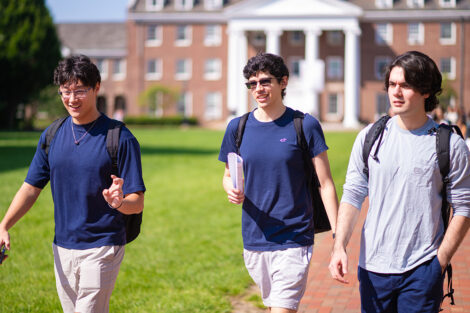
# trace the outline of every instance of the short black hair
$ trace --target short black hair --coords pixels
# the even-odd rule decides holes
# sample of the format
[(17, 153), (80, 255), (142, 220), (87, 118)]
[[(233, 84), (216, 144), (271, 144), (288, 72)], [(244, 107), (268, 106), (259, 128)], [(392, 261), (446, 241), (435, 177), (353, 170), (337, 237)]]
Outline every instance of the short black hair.
[[(279, 84), (284, 76), (289, 77), (289, 71), (282, 57), (269, 53), (258, 53), (257, 55), (249, 59), (246, 65), (243, 70), (243, 75), (247, 80), (251, 77), (255, 75), (259, 72), (264, 72), (269, 73), (275, 77), (278, 80)], [(281, 94), (283, 99), (285, 95), (285, 88), (284, 87)]]
[(442, 91), (441, 85), (442, 83), (442, 76), (436, 64), (429, 56), (417, 51), (409, 51), (396, 57), (387, 68), (384, 82), (386, 91), (388, 91), (390, 74), (393, 68), (398, 66), (402, 68), (404, 72), (405, 80), (412, 88), (423, 94), (429, 94), (429, 97), (425, 101), (425, 111), (428, 112), (433, 111), (439, 102), (437, 97)]
[(98, 69), (94, 63), (90, 59), (90, 58), (84, 55), (72, 55), (60, 61), (58, 65), (54, 71), (54, 83), (59, 86), (68, 83), (77, 83), (78, 81), (82, 82), (84, 86), (94, 88), (97, 84), (101, 82), (101, 77)]

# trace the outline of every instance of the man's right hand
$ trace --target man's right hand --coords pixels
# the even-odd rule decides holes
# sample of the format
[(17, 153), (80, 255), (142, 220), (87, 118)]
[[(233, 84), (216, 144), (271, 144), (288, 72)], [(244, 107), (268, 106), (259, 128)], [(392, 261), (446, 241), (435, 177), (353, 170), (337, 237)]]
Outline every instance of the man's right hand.
[(245, 196), (243, 192), (237, 189), (230, 189), (227, 191), (228, 199), (231, 203), (237, 204), (240, 204), (244, 202)]
[[(7, 250), (10, 250), (10, 239), (8, 231), (3, 228), (0, 228), (0, 254), (2, 254), (3, 247), (5, 246)], [(3, 255), (3, 259), (1, 264), (0, 262), (0, 265), (3, 264), (3, 260), (4, 262), (8, 256), (6, 255), (7, 254)]]
[(348, 272), (348, 258), (345, 250), (343, 249), (334, 249), (331, 257), (329, 267), (328, 266), (332, 278), (342, 283), (348, 284), (350, 280), (347, 280), (345, 276)]

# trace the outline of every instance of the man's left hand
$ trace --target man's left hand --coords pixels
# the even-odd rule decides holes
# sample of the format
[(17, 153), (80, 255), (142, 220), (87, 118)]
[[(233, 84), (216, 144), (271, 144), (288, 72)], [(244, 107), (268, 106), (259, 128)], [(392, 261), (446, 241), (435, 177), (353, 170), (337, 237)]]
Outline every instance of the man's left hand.
[(111, 207), (115, 208), (119, 208), (122, 204), (124, 197), (123, 193), (122, 188), (124, 181), (123, 179), (116, 176), (115, 175), (111, 175), (112, 180), (113, 180), (111, 185), (108, 189), (104, 189), (103, 192), (103, 196), (104, 198)]

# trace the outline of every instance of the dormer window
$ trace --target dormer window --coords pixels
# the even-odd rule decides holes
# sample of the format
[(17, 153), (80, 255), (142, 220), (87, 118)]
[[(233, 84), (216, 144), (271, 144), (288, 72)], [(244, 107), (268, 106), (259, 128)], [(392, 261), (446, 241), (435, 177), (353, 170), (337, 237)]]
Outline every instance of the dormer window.
[(164, 6), (164, 1), (166, 0), (146, 0), (146, 10), (149, 11), (158, 11), (162, 10)]
[(204, 0), (204, 6), (206, 10), (217, 10), (222, 8), (223, 4), (223, 0)]
[(456, 6), (456, 0), (439, 0), (439, 3), (440, 7), (445, 8), (455, 8)]
[(407, 6), (411, 8), (424, 8), (424, 2), (426, 1), (422, 0), (407, 0)]
[(393, 8), (393, 0), (375, 0), (375, 4), (377, 8)]
[(175, 0), (175, 9), (178, 10), (185, 10), (183, 11), (191, 10), (193, 7), (194, 1), (192, 0)]

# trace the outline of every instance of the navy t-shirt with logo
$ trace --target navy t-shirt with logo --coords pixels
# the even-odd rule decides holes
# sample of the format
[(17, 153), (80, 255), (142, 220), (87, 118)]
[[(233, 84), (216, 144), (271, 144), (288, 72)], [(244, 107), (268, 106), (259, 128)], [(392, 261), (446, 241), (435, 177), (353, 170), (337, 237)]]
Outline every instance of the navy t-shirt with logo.
[[(54, 207), (55, 229), (54, 243), (62, 247), (70, 249), (86, 249), (109, 245), (122, 245), (126, 244), (124, 221), (121, 213), (116, 210), (110, 209), (102, 194), (103, 189), (109, 188), (112, 182), (111, 175), (111, 160), (106, 148), (106, 138), (109, 118), (102, 114), (95, 124), (85, 136), (86, 130), (90, 128), (92, 123), (85, 125), (73, 125), (76, 140), (85, 135), (76, 146), (72, 132), (72, 119), (68, 117), (56, 133), (52, 141), (48, 157), (40, 146), (45, 142), (45, 130), (41, 135), (36, 151), (28, 172), (25, 182), (41, 189), (50, 181)], [(146, 191), (142, 176), (140, 149), (139, 143), (126, 127), (122, 127), (119, 141), (118, 160), (118, 166), (119, 176), (124, 179), (123, 192), (127, 194)]]
[[(271, 122), (260, 122), (250, 112), (246, 125), (240, 150), (243, 160), (245, 183), (245, 197), (242, 214), (242, 233), (245, 250), (270, 251), (302, 246), (312, 245), (314, 233), (312, 219), (312, 206), (306, 180), (302, 151), (297, 143), (295, 127), (293, 121), (294, 112), (291, 108), (287, 108), (284, 114), (276, 120)], [(306, 114), (303, 123), (303, 128), (311, 157), (316, 156), (327, 149), (322, 129), (318, 121), (310, 115)], [(224, 136), (219, 156), (220, 161), (227, 162), (227, 153), (236, 151), (235, 141), (240, 116), (230, 121)]]

